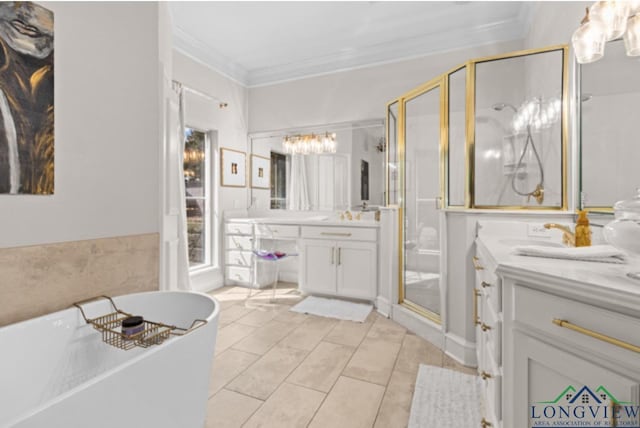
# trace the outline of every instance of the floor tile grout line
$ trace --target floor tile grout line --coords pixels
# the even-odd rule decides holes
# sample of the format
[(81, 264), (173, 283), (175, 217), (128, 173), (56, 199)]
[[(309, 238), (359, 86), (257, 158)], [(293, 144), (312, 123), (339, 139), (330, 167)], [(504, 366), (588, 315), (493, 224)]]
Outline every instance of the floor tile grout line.
[[(356, 346), (333, 342), (327, 337), (340, 325), (340, 321), (336, 323), (320, 337), (317, 343), (309, 350), (282, 344), (293, 332), (301, 328), (307, 320), (312, 318), (306, 314), (307, 318), (275, 343), (263, 354), (257, 354), (250, 351), (233, 348), (237, 343), (254, 333), (253, 332), (237, 341), (215, 357), (217, 358), (231, 348), (237, 351), (244, 352), (258, 357), (256, 361), (249, 365), (237, 375), (223, 386), (219, 392), (223, 389), (235, 392), (248, 397), (256, 399), (262, 402), (258, 408), (248, 416), (243, 425), (243, 427), (274, 393), (285, 383), (317, 392), (325, 395), (313, 413), (307, 425), (308, 426), (313, 422), (319, 411), (325, 403), (327, 398), (333, 391), (340, 377), (343, 377), (381, 387), (385, 390), (384, 391), (377, 408), (373, 424), (377, 422), (379, 416), (382, 403), (388, 391), (390, 381), (395, 371), (402, 347), (406, 339), (406, 331), (404, 331), (402, 340), (400, 342), (389, 377), (384, 385), (382, 385), (343, 374), (349, 364), (364, 342), (369, 336), (370, 332), (377, 320), (376, 318), (371, 322), (359, 341)], [(282, 382), (280, 382), (274, 391), (264, 400), (253, 396), (236, 391), (230, 390), (226, 388), (234, 379), (240, 376), (248, 370), (255, 364), (265, 355), (278, 345), (307, 352), (304, 357), (287, 375)], [(352, 354), (327, 392), (322, 391), (305, 385), (299, 385), (289, 380), (291, 376), (310, 356), (323, 342), (335, 345), (348, 347), (353, 349)], [(251, 314), (257, 309), (251, 311), (225, 327), (236, 323), (245, 326), (259, 328), (254, 325), (244, 324), (238, 321), (242, 318)], [(274, 321), (277, 315), (266, 322)], [(405, 371), (397, 370), (399, 372), (406, 373)], [(443, 356), (441, 360), (444, 365)]]
[[(264, 401), (266, 402), (271, 396), (291, 375), (308, 357), (317, 347), (322, 341), (321, 339), (315, 347), (310, 351), (289, 346), (283, 346), (285, 347), (307, 352), (307, 354), (286, 376), (282, 382), (278, 386), (275, 390), (270, 393), (268, 397)], [(236, 376), (236, 378), (248, 370), (252, 366), (258, 362), (265, 355), (273, 349), (283, 341), (287, 337), (295, 331), (299, 327), (297, 327), (292, 330), (285, 336), (281, 339), (275, 343), (262, 355), (257, 360)], [(231, 381), (225, 385), (226, 387)], [(234, 350), (242, 351), (238, 349)]]
[(385, 390), (381, 400), (380, 400), (374, 421), (373, 427), (377, 421), (379, 416), (380, 416), (380, 412), (382, 408), (382, 404), (387, 393), (389, 389), (389, 385), (392, 377), (397, 365), (399, 357), (405, 342), (407, 335), (405, 333), (395, 358), (393, 366), (385, 387)]

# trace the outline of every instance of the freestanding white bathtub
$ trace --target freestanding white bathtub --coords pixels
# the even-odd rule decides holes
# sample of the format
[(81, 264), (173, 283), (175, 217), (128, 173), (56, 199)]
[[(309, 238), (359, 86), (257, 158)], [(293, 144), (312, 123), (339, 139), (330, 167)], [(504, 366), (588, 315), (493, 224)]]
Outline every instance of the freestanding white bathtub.
[[(87, 324), (77, 307), (0, 328), (0, 427), (39, 428), (110, 428), (114, 427), (149, 428), (202, 428), (205, 422), (209, 380), (216, 337), (219, 308), (217, 301), (204, 294), (174, 291), (141, 293), (117, 297), (113, 299), (120, 310), (142, 316), (146, 319), (189, 329), (194, 319), (204, 319), (208, 323), (183, 336), (170, 337), (163, 344), (123, 351), (103, 343), (99, 332)], [(106, 299), (82, 305), (89, 319), (112, 311), (110, 303)]]

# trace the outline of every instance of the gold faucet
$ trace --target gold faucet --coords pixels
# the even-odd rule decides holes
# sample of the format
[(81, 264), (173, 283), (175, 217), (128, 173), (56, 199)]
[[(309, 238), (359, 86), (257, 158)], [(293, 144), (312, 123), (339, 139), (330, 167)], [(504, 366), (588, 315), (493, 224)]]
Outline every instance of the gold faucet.
[(563, 233), (563, 244), (567, 246), (575, 247), (576, 245), (575, 235), (568, 226), (561, 225), (556, 223), (547, 223), (543, 225), (547, 229), (560, 229)]

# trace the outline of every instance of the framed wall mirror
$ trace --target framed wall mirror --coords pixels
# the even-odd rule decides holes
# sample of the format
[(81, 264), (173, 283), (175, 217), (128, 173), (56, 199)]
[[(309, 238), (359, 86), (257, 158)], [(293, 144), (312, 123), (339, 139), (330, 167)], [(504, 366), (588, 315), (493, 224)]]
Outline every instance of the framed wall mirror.
[(473, 164), (471, 208), (500, 209), (567, 209), (567, 113), (568, 79), (567, 46), (559, 46), (518, 52), (478, 60), (474, 60), (471, 92), (474, 98), (472, 106), (474, 119), (472, 160)]
[[(251, 188), (251, 208), (258, 210), (329, 211), (342, 210), (372, 210), (385, 204), (385, 178), (386, 148), (384, 120), (378, 119), (354, 123), (330, 124), (315, 127), (291, 129), (280, 131), (257, 133), (249, 135), (251, 155), (270, 160), (270, 174), (271, 178), (269, 188)], [(291, 141), (298, 137), (313, 136), (318, 137), (316, 142), (309, 140), (309, 144), (323, 144), (324, 136), (331, 136), (335, 144), (335, 152), (314, 153), (314, 148), (307, 154), (293, 154), (287, 151), (283, 143), (285, 138), (289, 137)]]
[(626, 56), (623, 40), (617, 40), (607, 44), (606, 53), (602, 59), (594, 63), (579, 65), (577, 69), (580, 90), (577, 99), (580, 135), (580, 207), (591, 211), (612, 212), (612, 207), (616, 201), (631, 198), (640, 186), (640, 140), (637, 129), (638, 109), (640, 102), (640, 60)]

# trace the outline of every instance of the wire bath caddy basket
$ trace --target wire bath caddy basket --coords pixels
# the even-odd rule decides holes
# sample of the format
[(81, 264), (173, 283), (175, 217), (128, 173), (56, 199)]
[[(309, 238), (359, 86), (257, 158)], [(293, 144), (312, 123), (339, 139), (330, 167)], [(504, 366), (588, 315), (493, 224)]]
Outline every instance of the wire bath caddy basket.
[[(85, 321), (102, 334), (102, 341), (107, 344), (123, 350), (128, 350), (138, 347), (147, 348), (153, 345), (159, 345), (172, 336), (182, 336), (187, 334), (206, 324), (208, 320), (196, 319), (189, 328), (183, 328), (158, 322), (151, 321), (144, 319), (142, 331), (132, 334), (125, 334), (120, 330), (122, 321), (133, 316), (133, 315), (122, 310), (117, 307), (111, 297), (103, 295), (73, 303), (73, 306), (79, 309)], [(88, 318), (82, 306), (100, 299), (107, 299), (110, 303), (113, 311), (101, 316), (94, 318)]]

